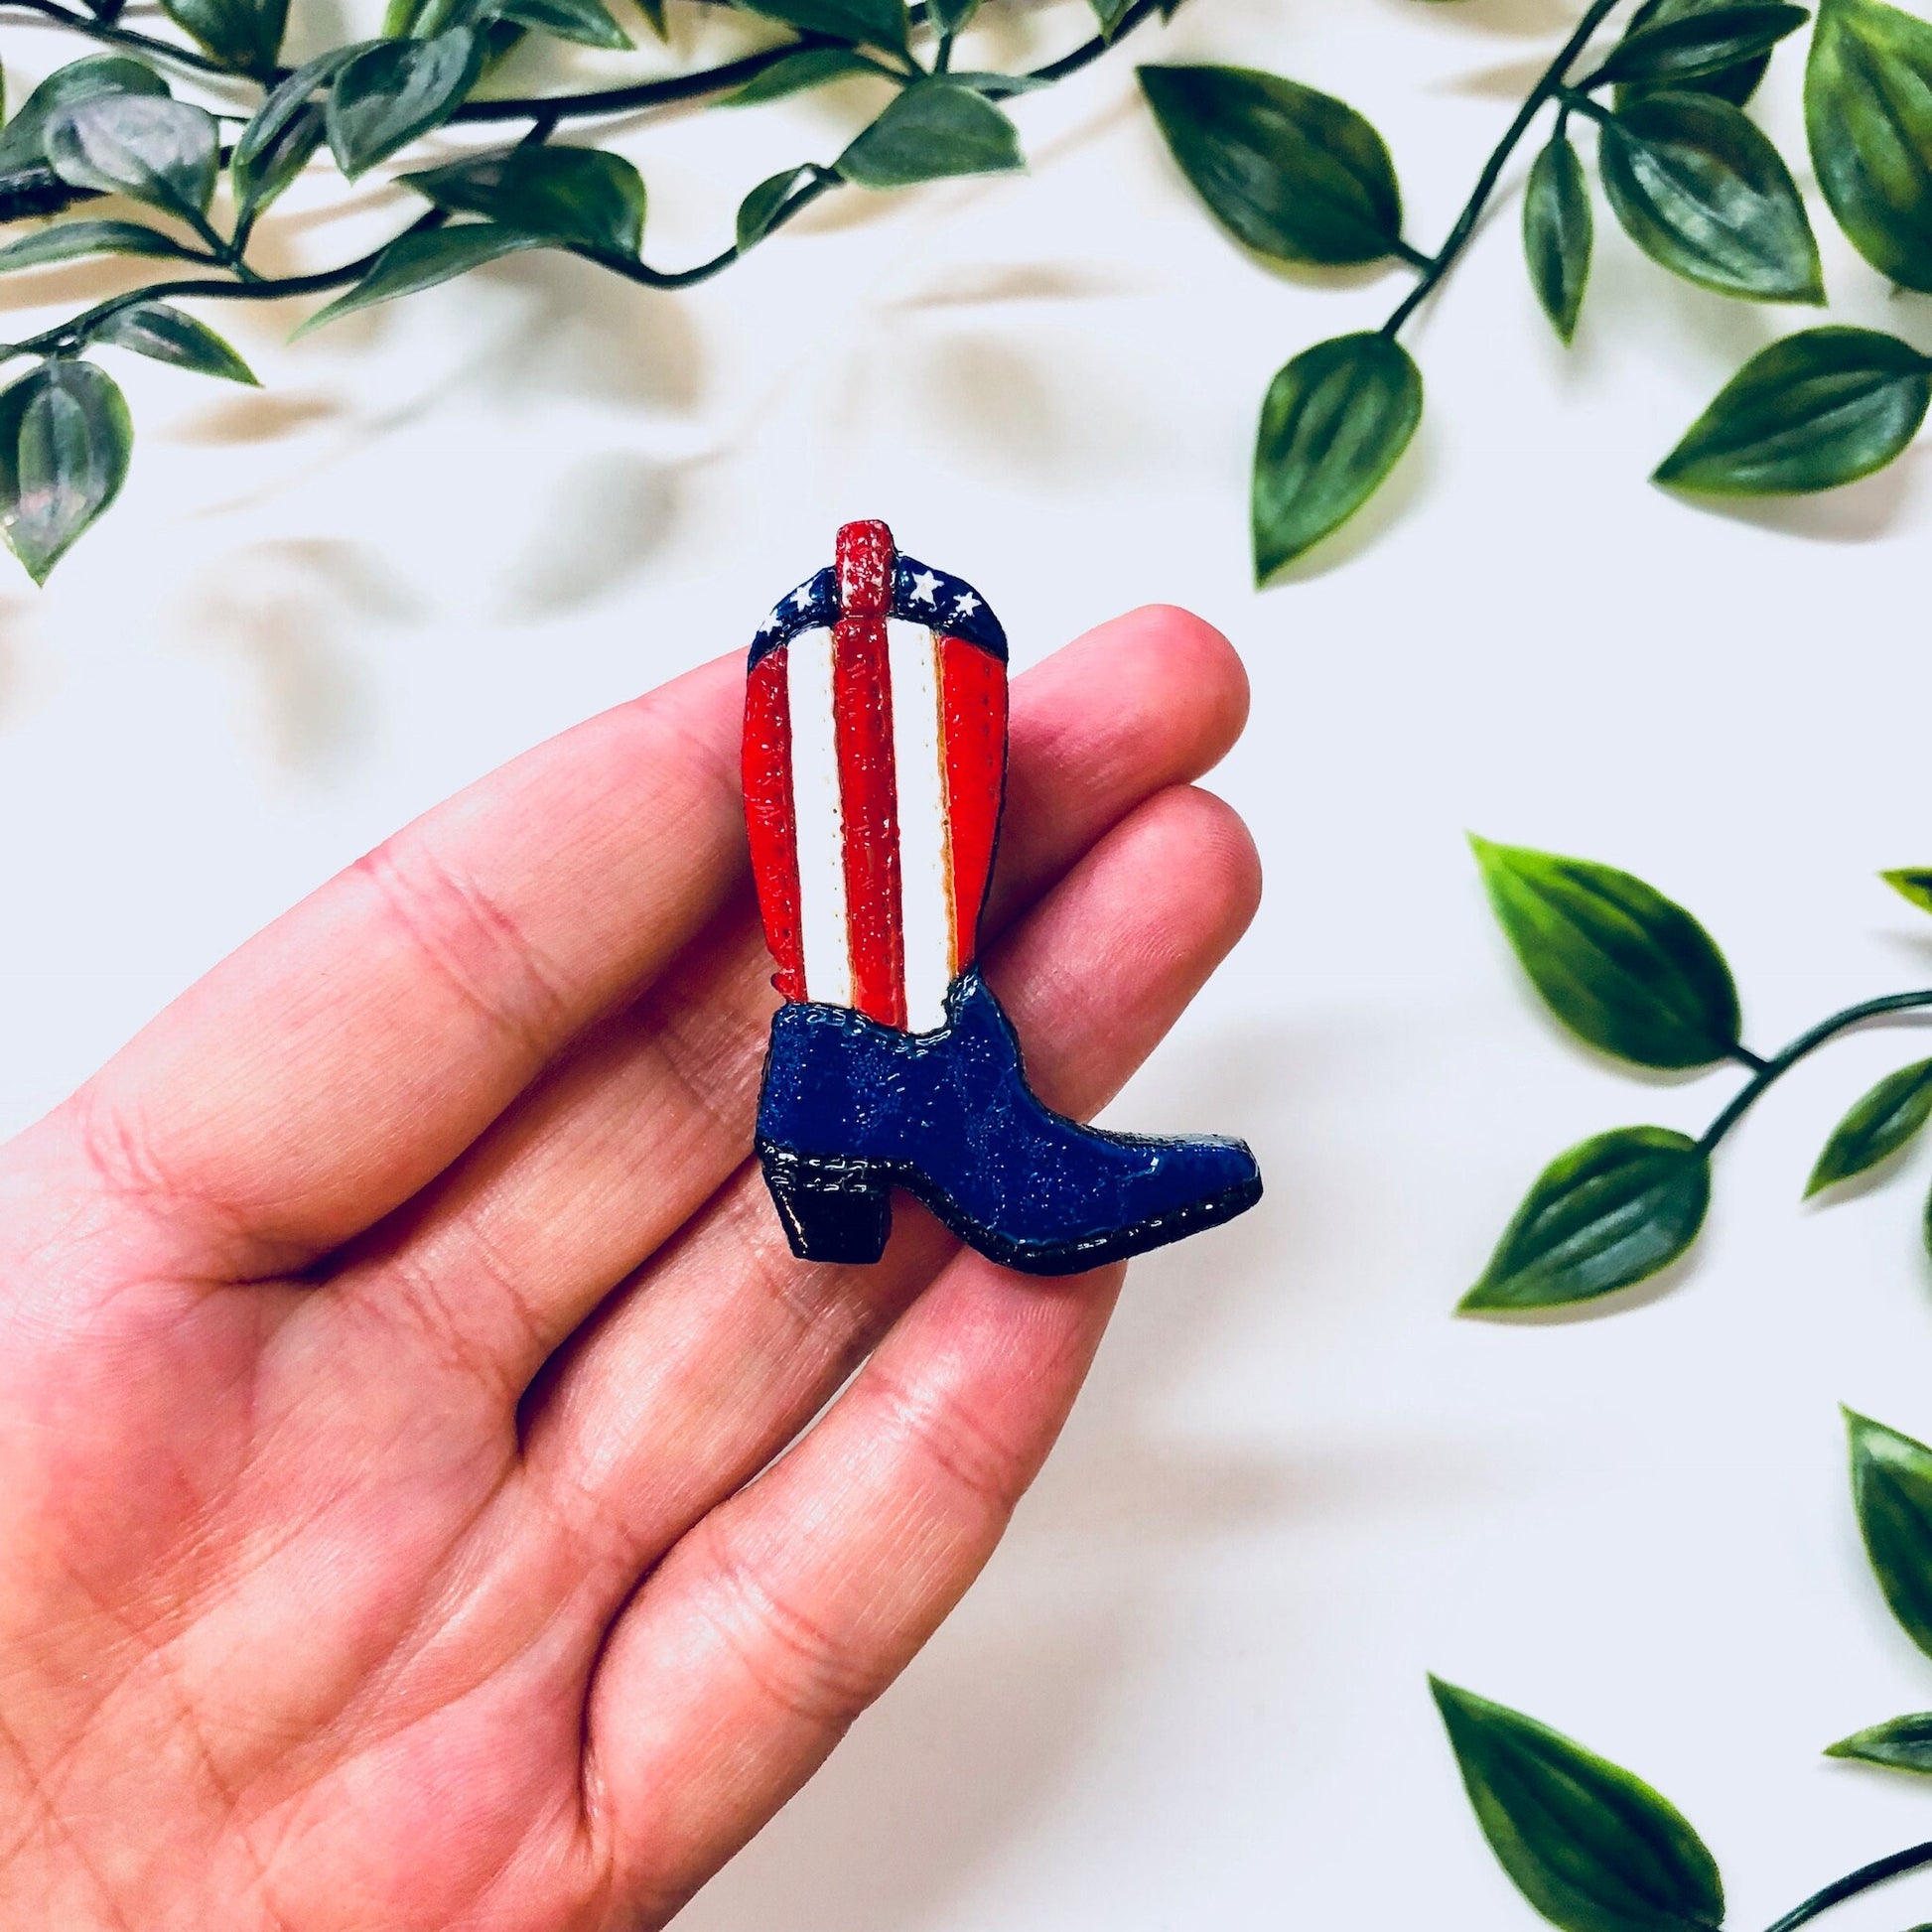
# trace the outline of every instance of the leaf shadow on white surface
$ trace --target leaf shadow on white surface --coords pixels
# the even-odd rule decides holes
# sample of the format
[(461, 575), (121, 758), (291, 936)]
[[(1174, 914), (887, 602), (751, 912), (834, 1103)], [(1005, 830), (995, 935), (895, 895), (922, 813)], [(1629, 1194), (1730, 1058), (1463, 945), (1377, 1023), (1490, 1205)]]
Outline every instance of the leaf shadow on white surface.
[(527, 524), (533, 537), (504, 574), (503, 595), (508, 615), (519, 620), (578, 610), (621, 588), (659, 553), (678, 525), (678, 496), (674, 469), (623, 451), (610, 451), (579, 461), (548, 493), (547, 500), (531, 506)]
[(1531, 55), (1452, 74), (1434, 84), (1431, 92), (1518, 102), (1535, 85), (1547, 66), (1547, 58)]
[(14, 626), (27, 613), (23, 601), (13, 596), (0, 596), (0, 725), (4, 725), (18, 682), (18, 664), (13, 639)]
[(683, 413), (700, 401), (704, 372), (701, 342), (688, 308), (676, 295), (642, 290), (579, 258), (545, 250), (491, 265), (496, 279), (525, 297), (515, 328), (504, 331), (468, 371), (469, 382), (512, 398), (561, 396), (619, 408)]
[(1884, 538), (1901, 525), (1918, 490), (1923, 467), (1923, 449), (1915, 447), (1875, 474), (1849, 484), (1807, 495), (1754, 498), (1704, 496), (1691, 491), (1669, 492), (1685, 505), (1706, 514), (1755, 525), (1769, 532), (1840, 545), (1870, 543)]
[(283, 764), (315, 775), (353, 760), (368, 715), (367, 700), (343, 639), (372, 619), (402, 620), (417, 614), (409, 594), (366, 547), (333, 539), (278, 539), (252, 544), (224, 556), (219, 575), (209, 575), (184, 625), (203, 643), (240, 659), (253, 677), (272, 755)]
[(948, 282), (932, 282), (891, 299), (881, 306), (890, 311), (933, 311), (1038, 303), (1075, 302), (1140, 294), (1157, 286), (1152, 280), (1130, 278), (1118, 266), (1096, 262), (1084, 264), (1038, 261), (1007, 263), (987, 262), (958, 275)]
[[(61, 313), (48, 321), (62, 320), (100, 301), (141, 286), (169, 272), (169, 263), (104, 256), (17, 271), (0, 276), (0, 316), (57, 307)], [(139, 218), (141, 210), (123, 203), (122, 208), (128, 218)], [(180, 263), (183, 273), (189, 272), (190, 264)]]
[[(1058, 486), (1105, 487), (1144, 474), (1164, 440), (1161, 428), (1146, 419), (1147, 404), (1128, 383), (1110, 379), (1105, 348), (1096, 348), (1082, 365), (1047, 360), (1039, 345), (1028, 345), (1001, 331), (949, 329), (911, 346), (919, 357), (906, 411), (910, 446), (957, 454), (957, 459), (1032, 490)], [(854, 363), (854, 406), (865, 407), (865, 377)]]
[[(1553, 41), (1575, 28), (1581, 9), (1562, 0), (1456, 0), (1455, 4), (1433, 5), (1428, 10), (1429, 24), (1485, 34)], [(1413, 0), (1385, 0), (1387, 12), (1398, 14), (1413, 28), (1418, 10)], [(1541, 72), (1541, 62), (1534, 71)]]
[(342, 417), (341, 404), (321, 395), (265, 390), (237, 390), (210, 400), (207, 406), (169, 428), (169, 442), (200, 447), (223, 447), (265, 442)]

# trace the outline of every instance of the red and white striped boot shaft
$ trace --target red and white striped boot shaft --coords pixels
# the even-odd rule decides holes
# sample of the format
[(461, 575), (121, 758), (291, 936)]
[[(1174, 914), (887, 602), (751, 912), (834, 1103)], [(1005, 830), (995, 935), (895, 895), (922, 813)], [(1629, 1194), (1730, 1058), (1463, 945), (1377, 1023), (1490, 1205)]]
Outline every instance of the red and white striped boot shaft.
[(835, 561), (782, 600), (760, 626), (749, 674), (744, 773), (752, 858), (778, 989), (786, 998), (851, 1008), (887, 1026), (923, 1034), (944, 1027), (946, 991), (975, 958), (979, 916), (990, 875), (1003, 797), (1006, 746), (1006, 639), (996, 619), (974, 590), (959, 580), (898, 555), (885, 523), (855, 521), (838, 531)]

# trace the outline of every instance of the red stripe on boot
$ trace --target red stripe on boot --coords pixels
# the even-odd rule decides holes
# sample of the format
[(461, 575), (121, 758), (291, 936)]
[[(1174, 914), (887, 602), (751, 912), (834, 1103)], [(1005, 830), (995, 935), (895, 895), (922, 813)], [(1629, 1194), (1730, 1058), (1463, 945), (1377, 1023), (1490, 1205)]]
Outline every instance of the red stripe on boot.
[(777, 649), (760, 660), (748, 679), (742, 767), (750, 853), (767, 944), (778, 968), (772, 983), (787, 1002), (806, 998), (800, 920), (800, 884), (793, 817), (791, 732), (786, 651)]
[(840, 528), (836, 549), (841, 615), (834, 628), (833, 698), (843, 830), (843, 849), (854, 1007), (884, 1025), (905, 1026), (897, 800), (887, 621), (891, 607), (895, 554), (891, 532), (883, 522), (859, 522)]
[(986, 651), (962, 638), (938, 636), (946, 806), (950, 832), (955, 975), (976, 958), (978, 927), (991, 872), (1004, 797), (1007, 734), (1007, 667)]

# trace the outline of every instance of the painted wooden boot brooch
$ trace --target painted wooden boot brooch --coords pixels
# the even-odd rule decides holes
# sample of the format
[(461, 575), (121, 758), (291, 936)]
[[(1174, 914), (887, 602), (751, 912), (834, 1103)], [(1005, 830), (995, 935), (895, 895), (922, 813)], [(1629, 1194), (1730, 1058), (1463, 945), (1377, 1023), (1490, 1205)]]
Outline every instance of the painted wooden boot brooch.
[(774, 1016), (758, 1116), (757, 1154), (794, 1255), (811, 1262), (872, 1263), (882, 1255), (891, 1227), (891, 1188), (904, 1186), (960, 1238), (997, 1263), (1039, 1275), (1069, 1274), (1145, 1251), (1233, 1218), (1259, 1198), (1262, 1180), (1248, 1146), (1231, 1138), (1148, 1138), (1089, 1129), (1049, 1110), (1028, 1088), (1013, 1028), (973, 962), (1001, 813), (1007, 754), (1006, 637), (995, 616), (970, 585), (897, 553), (886, 524), (857, 521), (838, 531), (835, 562), (798, 587), (764, 619), (750, 652), (743, 774), (752, 860), (782, 1007)]

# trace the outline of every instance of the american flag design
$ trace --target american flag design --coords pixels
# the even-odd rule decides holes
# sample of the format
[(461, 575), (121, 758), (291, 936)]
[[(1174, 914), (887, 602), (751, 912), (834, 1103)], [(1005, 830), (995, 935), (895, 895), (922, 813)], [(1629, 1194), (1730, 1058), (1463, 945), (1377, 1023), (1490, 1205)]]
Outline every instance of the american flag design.
[(777, 988), (786, 1000), (851, 1008), (882, 1024), (917, 1034), (944, 1027), (946, 990), (973, 959), (1003, 802), (1007, 726), (1007, 643), (998, 620), (968, 583), (899, 554), (884, 522), (847, 523), (838, 533), (834, 561), (781, 600), (760, 624), (750, 653), (743, 770), (752, 861)]

